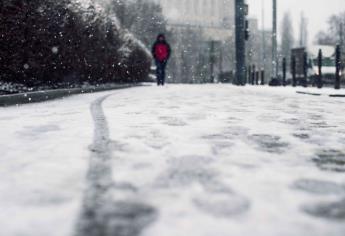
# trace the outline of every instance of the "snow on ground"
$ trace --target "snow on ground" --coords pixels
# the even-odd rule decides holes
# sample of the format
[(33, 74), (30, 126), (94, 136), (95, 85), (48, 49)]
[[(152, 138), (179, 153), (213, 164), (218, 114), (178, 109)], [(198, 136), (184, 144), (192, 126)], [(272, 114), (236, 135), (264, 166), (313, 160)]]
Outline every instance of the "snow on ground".
[[(76, 96), (63, 100), (10, 108), (0, 108), (1, 141), (0, 190), (0, 222), (6, 223), (0, 228), (0, 235), (71, 235), (77, 229), (86, 233), (85, 221), (99, 226), (97, 220), (104, 219), (104, 227), (108, 229), (120, 229), (123, 235), (164, 236), (188, 235), (198, 236), (261, 235), (265, 236), (344, 235), (345, 229), (345, 137), (345, 98), (316, 97), (296, 94), (292, 88), (236, 87), (228, 85), (170, 85), (166, 87), (141, 87), (118, 91)], [(93, 219), (88, 215), (90, 211), (101, 218)], [(92, 132), (94, 124), (96, 128), (95, 137)], [(99, 206), (102, 201), (106, 206)]]
[[(90, 103), (94, 100), (96, 95), (88, 95), (74, 96), (67, 99), (0, 109), (0, 148), (1, 152), (0, 157), (0, 235), (9, 236), (13, 235), (38, 236), (48, 235), (55, 236), (70, 235), (79, 212), (81, 195), (84, 184), (89, 155), (88, 147), (92, 139), (93, 125), (89, 110)], [(105, 94), (109, 92), (99, 94)]]

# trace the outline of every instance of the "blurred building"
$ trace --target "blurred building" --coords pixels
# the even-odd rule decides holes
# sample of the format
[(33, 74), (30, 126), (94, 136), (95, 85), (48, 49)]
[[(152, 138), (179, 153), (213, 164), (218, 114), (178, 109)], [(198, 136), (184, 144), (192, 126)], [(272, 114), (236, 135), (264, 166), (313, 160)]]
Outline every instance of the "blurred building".
[(168, 82), (199, 83), (217, 81), (221, 74), (231, 71), (234, 66), (235, 49), (234, 42), (235, 0), (151, 0), (161, 5), (165, 17), (167, 21), (167, 27), (172, 33), (171, 39), (173, 50), (172, 60), (169, 64), (168, 71), (169, 77)]
[(248, 25), (250, 32), (250, 36), (246, 44), (247, 44), (247, 64), (252, 65), (256, 65), (257, 68), (262, 67), (263, 62), (262, 58), (263, 58), (260, 51), (262, 47), (262, 42), (260, 39), (260, 34), (258, 26), (258, 20), (255, 18), (249, 18), (248, 21)]
[(168, 25), (173, 28), (180, 27), (189, 27), (202, 28), (205, 35), (207, 37), (211, 40), (224, 40), (232, 36), (234, 31), (234, 23), (235, 7), (234, 0), (152, 0), (154, 1), (162, 6), (163, 12), (168, 21)]

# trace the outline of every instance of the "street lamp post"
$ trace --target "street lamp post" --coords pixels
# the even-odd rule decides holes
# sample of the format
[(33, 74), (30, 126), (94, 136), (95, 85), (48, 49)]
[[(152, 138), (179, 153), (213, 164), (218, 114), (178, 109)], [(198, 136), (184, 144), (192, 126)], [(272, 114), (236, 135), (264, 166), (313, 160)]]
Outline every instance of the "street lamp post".
[(209, 54), (210, 68), (210, 81), (211, 83), (215, 83), (214, 66), (216, 61), (215, 48), (215, 42), (216, 41), (212, 40), (210, 42)]
[(236, 40), (235, 44), (236, 48), (236, 75), (235, 84), (238, 85), (245, 85), (246, 68), (245, 63), (245, 11), (245, 7), (244, 0), (236, 0), (235, 5), (236, 3), (235, 10), (235, 18), (236, 36)]
[(272, 38), (273, 52), (273, 68), (274, 74), (272, 75), (276, 78), (278, 78), (278, 61), (277, 44), (277, 0), (273, 0), (273, 34)]
[[(265, 27), (265, 15), (264, 0), (262, 0), (261, 4), (262, 6), (262, 13), (261, 11), (262, 17), (261, 15), (262, 19), (262, 36), (261, 35), (262, 39), (262, 70), (266, 71), (266, 43), (265, 36), (266, 38)], [(263, 78), (265, 74), (266, 73), (263, 73)], [(264, 77), (263, 79), (264, 82)]]
[(273, 85), (278, 85), (280, 84), (278, 76), (278, 65), (279, 67), (278, 61), (277, 42), (277, 0), (273, 0), (273, 16), (272, 35), (272, 79), (270, 84)]

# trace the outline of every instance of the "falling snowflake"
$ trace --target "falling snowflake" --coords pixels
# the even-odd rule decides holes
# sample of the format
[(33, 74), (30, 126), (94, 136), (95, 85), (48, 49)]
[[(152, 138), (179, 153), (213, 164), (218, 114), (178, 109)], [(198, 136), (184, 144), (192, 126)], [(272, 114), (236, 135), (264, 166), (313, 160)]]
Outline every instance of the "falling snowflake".
[(52, 53), (57, 54), (59, 50), (60, 49), (56, 46), (52, 47), (51, 51), (52, 49)]

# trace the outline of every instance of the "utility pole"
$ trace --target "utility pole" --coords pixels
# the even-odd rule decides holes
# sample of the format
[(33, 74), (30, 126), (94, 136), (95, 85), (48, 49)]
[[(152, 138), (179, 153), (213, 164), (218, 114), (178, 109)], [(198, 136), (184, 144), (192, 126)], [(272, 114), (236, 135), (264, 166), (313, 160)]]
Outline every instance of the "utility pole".
[(236, 75), (235, 84), (238, 85), (245, 85), (246, 68), (245, 63), (245, 11), (245, 7), (244, 0), (236, 0), (235, 5), (235, 18), (236, 36), (236, 40), (235, 44), (236, 48)]
[(214, 70), (215, 58), (215, 41), (211, 40), (210, 43), (210, 47), (209, 51), (210, 55), (209, 54), (210, 66), (210, 82), (213, 83), (215, 82)]
[(278, 68), (279, 66), (278, 61), (277, 42), (277, 0), (273, 0), (273, 13), (272, 32), (272, 73), (271, 80), (269, 84), (271, 86), (278, 86), (281, 84), (278, 77)]
[(273, 16), (272, 35), (272, 65), (273, 71), (272, 69), (273, 74), (272, 76), (273, 80), (278, 80), (278, 62), (277, 43), (277, 0), (273, 0)]
[[(345, 49), (344, 40), (344, 22), (341, 22), (340, 25), (340, 37), (339, 44), (341, 52), (341, 55), (343, 55)], [(344, 65), (341, 65), (341, 71), (344, 67)]]
[(265, 31), (265, 15), (264, 0), (262, 0), (261, 5), (262, 3), (262, 13), (261, 11), (262, 15), (261, 17), (262, 19), (262, 23), (261, 21), (262, 25), (262, 69), (265, 70), (266, 70), (266, 39), (265, 41), (266, 36)]

